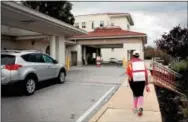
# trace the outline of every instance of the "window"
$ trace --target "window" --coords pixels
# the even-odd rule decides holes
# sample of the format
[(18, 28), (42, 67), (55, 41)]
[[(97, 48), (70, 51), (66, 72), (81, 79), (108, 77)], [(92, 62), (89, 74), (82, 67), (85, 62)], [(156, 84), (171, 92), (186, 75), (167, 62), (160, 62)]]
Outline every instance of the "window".
[(82, 22), (82, 28), (86, 28), (86, 22)]
[(21, 56), (25, 61), (31, 62), (31, 58), (30, 54), (25, 55)]
[(94, 21), (92, 21), (92, 29), (94, 29)]
[(79, 23), (77, 23), (79, 22), (75, 23), (75, 27), (78, 28), (79, 28)]
[(100, 27), (104, 27), (104, 21), (100, 21)]
[(43, 59), (41, 54), (34, 54), (33, 56), (37, 57), (36, 58), (36, 60), (35, 61), (39, 63), (44, 63), (44, 59)]
[(11, 65), (15, 63), (15, 56), (11, 55), (6, 55), (2, 54), (1, 57), (1, 65)]
[(54, 63), (54, 60), (50, 57), (46, 55), (42, 55), (43, 59), (45, 63)]
[(40, 63), (44, 63), (44, 61), (41, 54), (28, 54), (21, 56), (25, 61), (30, 62)]

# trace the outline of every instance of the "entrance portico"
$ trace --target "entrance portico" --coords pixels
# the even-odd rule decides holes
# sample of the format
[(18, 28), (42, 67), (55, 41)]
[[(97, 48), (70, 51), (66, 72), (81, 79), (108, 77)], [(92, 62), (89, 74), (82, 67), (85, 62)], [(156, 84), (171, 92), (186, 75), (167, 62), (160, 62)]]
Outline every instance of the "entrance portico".
[[(108, 62), (110, 58), (116, 58), (119, 60), (117, 61), (122, 61), (124, 57), (126, 60), (126, 61), (130, 59), (133, 50), (137, 50), (140, 51), (140, 56), (143, 60), (144, 56), (144, 44), (148, 43), (147, 42), (147, 35), (143, 33), (135, 32), (131, 31), (123, 30), (119, 27), (104, 27), (102, 28), (97, 28), (93, 31), (88, 33), (89, 34), (78, 35), (80, 36), (73, 36), (72, 38), (68, 38), (72, 41), (76, 41), (78, 45), (81, 45), (83, 49), (81, 50), (79, 48), (78, 53), (79, 51), (83, 51), (82, 52), (83, 59), (86, 59), (86, 64), (90, 62), (90, 60), (94, 60), (95, 62), (95, 57), (96, 55), (101, 56), (104, 62)], [(92, 53), (95, 53), (95, 56), (92, 56)]]
[[(41, 13), (37, 11), (24, 6), (15, 2), (1, 2), (1, 24), (5, 27), (3, 33), (0, 33), (5, 36), (14, 37), (10, 39), (9, 39), (12, 44), (14, 43), (14, 46), (11, 47), (11, 49), (30, 49), (32, 48), (46, 52), (46, 48), (49, 46), (50, 53), (52, 57), (58, 60), (60, 64), (65, 64), (65, 49), (66, 51), (65, 45), (74, 43), (76, 42), (67, 40), (68, 37), (72, 37), (72, 36), (81, 34), (85, 34), (88, 33), (84, 31), (66, 23), (49, 16)], [(14, 35), (10, 33), (10, 30), (16, 30), (14, 31), (23, 30), (18, 34)], [(7, 45), (2, 45), (2, 49), (3, 48), (7, 48), (8, 47), (3, 47)], [(3, 40), (1, 41), (6, 42), (7, 40)], [(31, 35), (27, 33), (29, 33), (34, 33)], [(10, 28), (6, 30), (5, 28)], [(35, 43), (37, 43), (38, 44), (36, 46)], [(41, 43), (39, 45), (38, 42), (39, 42)]]

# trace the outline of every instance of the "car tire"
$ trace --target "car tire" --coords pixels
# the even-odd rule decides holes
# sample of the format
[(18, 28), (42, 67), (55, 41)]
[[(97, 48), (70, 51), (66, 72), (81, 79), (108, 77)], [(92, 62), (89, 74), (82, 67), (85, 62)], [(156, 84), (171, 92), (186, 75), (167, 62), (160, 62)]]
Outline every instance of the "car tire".
[(65, 81), (65, 76), (66, 78), (65, 72), (61, 70), (59, 73), (57, 80), (58, 80), (58, 83), (63, 84)]
[(34, 94), (35, 90), (36, 90), (36, 86), (37, 80), (34, 76), (30, 75), (32, 76), (27, 76), (24, 81), (23, 85), (24, 93), (29, 96), (30, 95)]

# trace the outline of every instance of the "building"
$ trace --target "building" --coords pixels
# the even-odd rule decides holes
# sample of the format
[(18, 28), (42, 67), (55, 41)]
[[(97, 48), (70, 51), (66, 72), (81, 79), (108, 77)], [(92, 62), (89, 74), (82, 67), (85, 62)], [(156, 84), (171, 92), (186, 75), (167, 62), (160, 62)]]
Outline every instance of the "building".
[[(125, 30), (119, 27), (115, 26), (106, 26), (97, 28), (94, 24), (94, 30), (90, 32), (85, 31), (81, 28), (78, 28), (68, 24), (49, 16), (14, 2), (7, 2), (3, 1), (5, 2), (1, 2), (1, 49), (25, 49), (40, 50), (44, 52), (49, 53), (54, 59), (58, 60), (60, 64), (65, 64), (66, 57), (70, 57), (71, 65), (95, 64), (97, 54), (105, 58), (105, 54), (110, 53), (110, 54), (106, 56), (106, 60), (111, 56), (118, 56), (121, 60), (124, 56), (127, 60), (130, 56), (132, 50), (141, 50), (141, 57), (143, 57), (143, 47), (147, 42), (147, 38), (146, 34)], [(133, 25), (133, 22), (129, 14), (127, 14), (127, 19), (125, 16), (125, 25), (123, 22), (124, 28), (128, 27), (126, 23)], [(120, 50), (118, 54), (117, 52), (118, 48)], [(106, 25), (106, 21), (104, 21), (104, 25)], [(111, 52), (115, 52), (114, 54)]]
[(88, 32), (92, 31), (97, 28), (100, 27), (117, 26), (118, 26), (125, 30), (129, 30), (132, 28), (130, 27), (134, 25), (134, 23), (130, 14), (128, 13), (101, 13), (97, 14), (93, 14), (83, 15), (75, 16), (75, 22), (74, 26), (78, 28), (82, 29)]
[[(147, 36), (143, 33), (140, 33), (131, 31), (131, 26), (135, 25), (134, 24), (133, 20), (130, 14), (128, 13), (99, 13), (101, 14), (96, 14), (80, 15), (75, 17), (75, 27), (85, 30), (88, 32), (88, 36), (87, 37), (91, 37), (88, 39), (90, 39), (98, 35), (104, 35), (99, 37), (103, 38), (103, 40), (109, 37), (117, 37), (118, 40), (120, 35), (127, 38), (124, 38), (124, 40), (129, 40), (128, 37), (134, 38), (136, 36)], [(133, 52), (133, 50), (140, 50), (142, 59), (144, 55), (143, 52), (144, 45), (147, 41), (146, 42), (137, 40), (137, 42), (133, 41), (132, 42), (128, 41), (125, 41), (123, 44), (121, 39), (119, 42), (118, 41), (115, 47), (114, 45), (108, 46), (104, 45), (101, 47), (100, 48), (100, 53), (102, 58), (104, 62), (109, 62), (111, 58), (114, 58), (120, 61), (122, 61), (125, 57), (127, 61), (131, 56), (131, 52)], [(129, 50), (126, 50), (126, 53), (124, 47), (127, 45), (129, 45)], [(80, 36), (82, 37), (86, 37), (87, 36)], [(136, 45), (139, 43), (140, 46)], [(100, 31), (100, 33), (97, 32)], [(101, 43), (100, 41), (99, 44)], [(110, 41), (109, 44), (111, 43)], [(128, 43), (130, 44), (125, 44)]]
[[(94, 31), (90, 32), (87, 34), (85, 34), (74, 36), (68, 39), (73, 40), (77, 42), (77, 46), (79, 46), (82, 52), (83, 53), (79, 53), (82, 55), (82, 60), (88, 64), (95, 64), (96, 56), (101, 56), (104, 62), (107, 60), (108, 62), (108, 58), (114, 56), (115, 58), (119, 58), (121, 61), (124, 57), (127, 60), (129, 60), (134, 50), (138, 50), (142, 53), (140, 53), (140, 56), (143, 60), (144, 56), (144, 44), (148, 43), (147, 42), (147, 35), (143, 33), (141, 33), (130, 31), (124, 30), (119, 27), (99, 27), (101, 28), (96, 28)], [(116, 49), (116, 53), (115, 51)]]

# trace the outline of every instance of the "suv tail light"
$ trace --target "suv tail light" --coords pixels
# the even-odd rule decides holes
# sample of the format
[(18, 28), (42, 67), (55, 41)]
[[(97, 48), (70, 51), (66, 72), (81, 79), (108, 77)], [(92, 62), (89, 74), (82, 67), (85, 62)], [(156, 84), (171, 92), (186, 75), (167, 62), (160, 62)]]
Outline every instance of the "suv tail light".
[(5, 69), (10, 70), (17, 70), (23, 66), (18, 64), (14, 64), (12, 65), (5, 65)]

